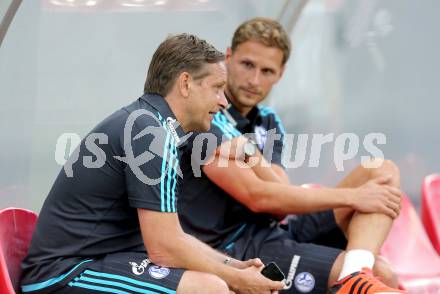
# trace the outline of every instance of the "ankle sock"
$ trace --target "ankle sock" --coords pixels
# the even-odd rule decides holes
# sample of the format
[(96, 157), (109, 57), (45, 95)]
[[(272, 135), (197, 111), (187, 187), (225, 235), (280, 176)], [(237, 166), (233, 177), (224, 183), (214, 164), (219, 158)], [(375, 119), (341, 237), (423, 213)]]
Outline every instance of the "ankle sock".
[(373, 253), (367, 250), (359, 249), (353, 249), (355, 250), (350, 250), (346, 252), (342, 269), (339, 276), (338, 281), (345, 277), (355, 272), (361, 271), (364, 267), (371, 269), (373, 268), (375, 261), (375, 257)]

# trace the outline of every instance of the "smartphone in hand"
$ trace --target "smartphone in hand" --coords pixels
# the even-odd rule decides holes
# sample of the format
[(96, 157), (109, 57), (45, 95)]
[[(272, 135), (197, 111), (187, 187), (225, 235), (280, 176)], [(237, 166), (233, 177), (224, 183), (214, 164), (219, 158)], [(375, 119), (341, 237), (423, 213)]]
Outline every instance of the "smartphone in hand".
[(285, 279), (285, 275), (277, 265), (275, 262), (270, 262), (263, 268), (261, 272), (263, 276), (274, 281), (282, 281)]

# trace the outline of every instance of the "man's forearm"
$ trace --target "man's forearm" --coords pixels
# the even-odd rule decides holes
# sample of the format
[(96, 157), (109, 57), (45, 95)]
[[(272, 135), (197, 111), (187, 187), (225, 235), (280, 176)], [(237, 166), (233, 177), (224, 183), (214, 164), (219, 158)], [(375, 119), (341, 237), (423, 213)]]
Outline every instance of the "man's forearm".
[(351, 206), (348, 189), (334, 189), (330, 188), (314, 189), (307, 189), (296, 186), (269, 182), (260, 181), (250, 188), (250, 192), (252, 199), (254, 199), (253, 207), (255, 212), (278, 214), (300, 214), (327, 210), (342, 207), (347, 207)]
[(228, 256), (214, 249), (208, 245), (202, 242), (194, 237), (188, 234), (188, 238), (192, 238), (195, 243), (198, 247), (198, 249), (208, 255), (215, 260), (224, 264), (238, 268), (240, 268), (241, 261)]
[(256, 155), (253, 157), (249, 159), (249, 164), (248, 164), (255, 173), (257, 177), (264, 181), (267, 181), (277, 183), (285, 183), (281, 177), (275, 172), (270, 163), (268, 163), (264, 157), (261, 153), (262, 152), (257, 151)]
[[(254, 186), (253, 193), (256, 199), (262, 206), (260, 212), (276, 214), (279, 215), (297, 213), (305, 213), (319, 211), (341, 207), (349, 206), (346, 196), (346, 191), (333, 189), (309, 190), (284, 183), (273, 169), (269, 165), (261, 153), (257, 152), (255, 157), (250, 159), (250, 164), (252, 170), (261, 181), (259, 185)], [(276, 195), (276, 199), (272, 195)], [(251, 162), (253, 158), (254, 162)]]
[(138, 208), (138, 214), (141, 231), (145, 246), (150, 260), (157, 265), (211, 273), (217, 275), (226, 281), (230, 287), (236, 287), (242, 284), (243, 280), (243, 270), (227, 265), (223, 262), (227, 257), (211, 248), (195, 238), (185, 233), (181, 227), (176, 213), (165, 213), (147, 210)]
[[(237, 200), (255, 213), (266, 213), (274, 215), (297, 214), (316, 212), (342, 207), (352, 207), (352, 202), (354, 199), (354, 189), (333, 189), (329, 188), (315, 189), (308, 189), (273, 181), (262, 180), (254, 169), (259, 169), (259, 167), (248, 168), (249, 166), (243, 168), (243, 162), (241, 166), (236, 165), (233, 160), (227, 168), (217, 166), (220, 160), (217, 158), (212, 163), (204, 166), (204, 171), (211, 181), (212, 181)], [(261, 172), (266, 172), (265, 167), (262, 167)]]
[(152, 261), (163, 266), (182, 268), (195, 271), (206, 272), (214, 274), (225, 280), (232, 288), (237, 282), (237, 277), (239, 274), (237, 269), (224, 263), (224, 260), (229, 258), (188, 234), (182, 233), (174, 240), (169, 240), (165, 248), (162, 248), (161, 252), (167, 252), (166, 256), (158, 256)]

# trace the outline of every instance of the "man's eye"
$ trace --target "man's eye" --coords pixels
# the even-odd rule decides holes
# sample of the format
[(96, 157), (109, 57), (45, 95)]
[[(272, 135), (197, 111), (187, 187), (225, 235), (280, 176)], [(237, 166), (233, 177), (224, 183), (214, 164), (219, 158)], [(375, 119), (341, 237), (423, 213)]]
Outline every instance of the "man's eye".
[(249, 62), (243, 62), (243, 65), (247, 68), (252, 68), (253, 66), (253, 64)]
[(264, 75), (269, 76), (267, 75), (272, 75), (274, 72), (272, 70), (268, 69), (265, 69), (262, 71)]

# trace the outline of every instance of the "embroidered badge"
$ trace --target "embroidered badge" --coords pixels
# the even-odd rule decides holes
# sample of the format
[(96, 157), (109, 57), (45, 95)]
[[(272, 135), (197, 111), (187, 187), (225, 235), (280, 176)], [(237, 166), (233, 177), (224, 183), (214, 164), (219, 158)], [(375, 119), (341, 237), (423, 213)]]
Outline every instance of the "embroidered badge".
[(161, 267), (156, 265), (152, 265), (148, 270), (150, 276), (156, 279), (162, 279), (169, 275), (170, 271), (169, 269), (165, 267)]
[(305, 293), (312, 291), (315, 285), (315, 279), (312, 274), (311, 274), (307, 272), (303, 272), (299, 274), (298, 274), (295, 279), (294, 282), (295, 286), (300, 292)]

